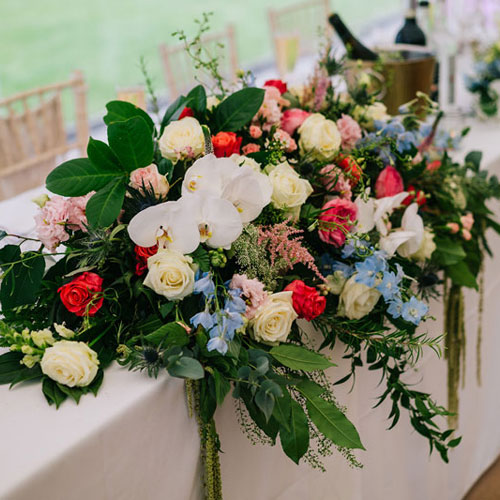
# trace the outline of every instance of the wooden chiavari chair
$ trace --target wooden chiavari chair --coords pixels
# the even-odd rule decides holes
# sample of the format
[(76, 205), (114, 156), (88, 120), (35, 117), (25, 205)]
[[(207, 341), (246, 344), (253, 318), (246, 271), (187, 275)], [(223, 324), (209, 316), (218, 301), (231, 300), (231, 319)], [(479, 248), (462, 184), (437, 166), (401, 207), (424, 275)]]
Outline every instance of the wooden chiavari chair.
[(268, 14), (271, 33), (275, 51), (276, 64), (280, 78), (285, 78), (286, 74), (292, 71), (299, 57), (317, 54), (319, 49), (320, 31), (324, 32), (327, 36), (332, 33), (327, 18), (330, 13), (329, 0), (313, 0), (285, 7), (280, 9), (269, 9)]
[[(89, 134), (89, 130), (86, 106), (86, 87), (83, 75), (79, 72), (75, 72), (69, 81), (50, 85), (21, 93), (0, 100), (0, 201), (43, 184), (46, 176), (56, 165), (60, 156), (72, 150), (78, 150), (80, 155), (85, 155)], [(65, 93), (73, 92), (75, 132), (70, 140), (66, 131), (63, 104)]]
[(147, 109), (146, 95), (145, 90), (143, 86), (137, 86), (133, 87), (125, 87), (117, 89), (117, 99), (123, 101), (129, 102), (142, 109), (145, 110)]
[[(214, 81), (207, 81), (206, 75), (203, 75), (193, 67), (192, 61), (185, 50), (184, 44), (180, 44), (173, 46), (168, 46), (162, 43), (159, 48), (170, 99), (172, 100), (181, 94), (189, 90), (197, 84), (197, 80), (204, 84), (209, 88), (213, 87)], [(238, 67), (238, 61), (237, 50), (234, 26), (230, 23), (224, 32), (204, 35), (201, 38), (203, 46), (203, 50), (207, 51), (211, 56), (218, 56), (220, 63), (219, 68), (222, 76), (229, 81), (234, 81)]]

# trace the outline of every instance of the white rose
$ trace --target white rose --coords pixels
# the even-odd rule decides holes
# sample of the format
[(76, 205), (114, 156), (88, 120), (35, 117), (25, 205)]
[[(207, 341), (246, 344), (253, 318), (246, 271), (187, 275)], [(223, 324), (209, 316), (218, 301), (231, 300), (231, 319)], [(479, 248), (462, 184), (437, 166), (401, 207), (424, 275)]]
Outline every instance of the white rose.
[(347, 279), (342, 271), (336, 270), (333, 274), (326, 276), (328, 292), (335, 295), (340, 295), (343, 289)]
[(253, 171), (259, 174), (262, 173), (260, 164), (255, 160), (252, 158), (243, 155), (233, 154), (229, 157), (239, 166), (246, 166), (250, 167)]
[(52, 345), (55, 341), (53, 337), (52, 332), (47, 328), (37, 331), (31, 331), (31, 337), (36, 346), (42, 348), (48, 345)]
[(321, 113), (314, 113), (307, 118), (298, 129), (300, 135), (299, 146), (302, 154), (309, 153), (315, 158), (321, 161), (331, 161), (339, 149), (341, 144), (341, 135), (335, 123), (331, 120), (326, 119)]
[(436, 245), (434, 241), (434, 234), (431, 230), (426, 228), (424, 232), (422, 241), (418, 251), (411, 255), (410, 258), (419, 261), (424, 261), (431, 258), (432, 255), (436, 248)]
[(364, 117), (369, 127), (373, 127), (374, 121), (384, 121), (389, 120), (390, 116), (387, 112), (387, 108), (383, 103), (379, 102), (375, 102), (373, 105), (367, 106), (364, 110)]
[(299, 208), (306, 200), (313, 190), (313, 188), (307, 180), (301, 178), (299, 174), (286, 162), (267, 168), (272, 188), (271, 200), (276, 208)]
[(198, 121), (193, 117), (186, 117), (180, 120), (171, 122), (165, 129), (159, 140), (159, 146), (162, 156), (170, 160), (174, 163), (181, 159), (191, 158), (195, 158), (201, 155), (204, 150), (204, 136), (202, 128)]
[(285, 291), (270, 295), (267, 301), (257, 309), (254, 317), (250, 323), (253, 333), (254, 338), (259, 341), (269, 344), (276, 344), (280, 342), (285, 342), (290, 332), (293, 321), (298, 317), (293, 307), (291, 291)]
[(161, 250), (156, 254), (148, 258), (148, 273), (144, 282), (145, 285), (154, 290), (157, 294), (162, 295), (171, 300), (180, 300), (192, 293), (194, 288), (195, 274), (192, 258), (184, 255), (176, 250), (167, 249)]
[(97, 373), (99, 364), (97, 353), (91, 349), (88, 345), (83, 342), (79, 342), (63, 340), (55, 343), (52, 347), (46, 349), (41, 362), (41, 368), (43, 373), (57, 382), (65, 385), (69, 387), (84, 387), (89, 385), (94, 379)]
[(347, 280), (340, 296), (338, 312), (339, 316), (345, 316), (350, 319), (360, 319), (372, 311), (381, 296), (380, 292), (374, 288), (371, 288), (361, 283), (356, 283), (355, 278), (356, 274)]

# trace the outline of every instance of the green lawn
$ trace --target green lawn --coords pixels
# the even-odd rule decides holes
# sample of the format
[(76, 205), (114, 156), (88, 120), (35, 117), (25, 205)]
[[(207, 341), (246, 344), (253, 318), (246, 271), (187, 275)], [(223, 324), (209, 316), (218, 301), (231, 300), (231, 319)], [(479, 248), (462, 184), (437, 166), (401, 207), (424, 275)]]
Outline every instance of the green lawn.
[[(295, 3), (299, 0), (213, 0), (207, 1), (193, 0), (0, 0), (0, 97), (67, 78), (73, 69), (82, 69), (89, 84), (89, 108), (92, 115), (100, 113), (105, 102), (114, 97), (117, 87), (144, 83), (138, 67), (139, 56), (145, 56), (156, 86), (160, 92), (164, 86), (157, 46), (162, 42), (172, 42), (171, 33), (180, 28), (191, 34), (194, 28), (193, 19), (200, 16), (203, 11), (213, 11), (212, 26), (215, 31), (229, 22), (235, 23), (240, 61), (244, 67), (272, 57), (267, 14), (269, 6), (277, 7)], [(358, 29), (371, 18), (384, 15), (401, 7), (400, 0), (330, 0), (350, 25)]]

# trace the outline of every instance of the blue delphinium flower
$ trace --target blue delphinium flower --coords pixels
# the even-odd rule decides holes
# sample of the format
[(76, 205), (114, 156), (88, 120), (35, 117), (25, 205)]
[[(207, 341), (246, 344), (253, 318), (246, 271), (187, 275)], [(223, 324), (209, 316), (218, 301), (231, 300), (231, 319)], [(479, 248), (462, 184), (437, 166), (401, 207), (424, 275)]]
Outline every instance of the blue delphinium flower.
[(403, 304), (401, 315), (405, 320), (414, 324), (414, 325), (418, 325), (423, 317), (428, 311), (428, 306), (423, 302), (419, 300), (415, 297), (411, 297), (409, 301)]
[(400, 297), (395, 297), (389, 302), (389, 306), (387, 310), (388, 314), (392, 316), (395, 319), (401, 317), (403, 307), (403, 303)]
[(229, 312), (233, 312), (243, 314), (246, 310), (246, 302), (241, 298), (242, 290), (238, 289), (230, 289), (229, 292), (229, 297), (225, 300), (224, 310)]
[(192, 317), (190, 319), (191, 324), (196, 328), (200, 325), (207, 331), (214, 326), (214, 321), (213, 317), (207, 309), (196, 314)]
[(228, 344), (223, 337), (215, 336), (208, 341), (207, 346), (207, 350), (210, 351), (217, 350), (220, 354), (224, 355), (227, 353), (228, 349)]
[(201, 273), (198, 270), (196, 277), (196, 280), (194, 285), (194, 289), (193, 293), (196, 294), (202, 293), (205, 297), (209, 297), (213, 295), (215, 290), (215, 285), (209, 272)]
[(432, 125), (429, 123), (422, 123), (420, 126), (419, 130), (419, 134), (423, 137), (421, 138), (427, 138), (425, 137), (429, 136), (432, 131)]
[(363, 240), (351, 238), (347, 240), (347, 242), (344, 246), (341, 254), (342, 258), (348, 258), (354, 255), (361, 256), (366, 254), (370, 249), (369, 242)]
[(353, 267), (341, 262), (337, 261), (335, 261), (332, 266), (332, 272), (338, 271), (342, 272), (345, 278), (349, 278), (354, 272), (354, 268)]
[(396, 144), (396, 148), (399, 153), (403, 153), (406, 151), (412, 150), (410, 149), (417, 144), (417, 139), (414, 133), (410, 132), (405, 132), (397, 136)]
[(399, 284), (401, 280), (395, 273), (389, 271), (384, 273), (382, 280), (376, 287), (376, 288), (382, 295), (386, 303), (399, 295)]
[(375, 283), (378, 273), (384, 271), (384, 266), (385, 260), (382, 260), (376, 256), (371, 256), (364, 260), (365, 261), (357, 262), (355, 265), (357, 273), (355, 280), (357, 283), (361, 283), (369, 287), (373, 287)]

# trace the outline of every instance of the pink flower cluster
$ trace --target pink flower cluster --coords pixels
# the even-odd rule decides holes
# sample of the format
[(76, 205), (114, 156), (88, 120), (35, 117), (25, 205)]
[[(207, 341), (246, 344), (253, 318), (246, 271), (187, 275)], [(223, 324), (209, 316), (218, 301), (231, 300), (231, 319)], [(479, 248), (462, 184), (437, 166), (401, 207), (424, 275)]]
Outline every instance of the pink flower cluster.
[(274, 139), (280, 142), (284, 150), (288, 153), (295, 151), (297, 147), (296, 141), (285, 131), (279, 128), (274, 134)]
[(336, 247), (341, 247), (345, 242), (347, 234), (353, 229), (357, 216), (357, 208), (356, 204), (349, 200), (340, 198), (336, 198), (326, 203), (323, 207), (323, 211), (319, 217), (319, 236), (321, 240)]
[(352, 196), (351, 185), (348, 179), (344, 175), (342, 169), (332, 163), (322, 168), (319, 172), (321, 182), (329, 192), (335, 192), (339, 193), (340, 197), (350, 200)]
[[(462, 226), (461, 235), (465, 241), (469, 241), (472, 237), (471, 231), (474, 224), (474, 219), (473, 214), (469, 212), (465, 215), (460, 217), (460, 222)], [(446, 225), (452, 234), (457, 234), (460, 230), (460, 225), (455, 222), (451, 222)]]
[(358, 140), (361, 139), (362, 133), (361, 127), (359, 125), (352, 117), (348, 115), (342, 114), (341, 118), (336, 121), (336, 123), (340, 133), (342, 142), (341, 145), (343, 149), (349, 150), (353, 148)]
[(52, 197), (39, 211), (35, 216), (36, 229), (37, 235), (40, 240), (48, 249), (53, 250), (62, 242), (67, 241), (70, 235), (67, 230), (77, 231), (76, 230), (86, 231), (87, 219), (85, 213), (86, 204), (93, 193), (90, 193), (85, 196), (70, 198), (65, 198), (57, 195)]
[(260, 226), (259, 230), (258, 245), (265, 245), (270, 254), (271, 264), (273, 266), (279, 257), (284, 260), (290, 269), (300, 262), (315, 273), (317, 277), (324, 281), (323, 277), (316, 266), (314, 258), (308, 250), (302, 245), (303, 236), (300, 234), (304, 232), (288, 225), (289, 219), (273, 226)]
[(242, 275), (234, 274), (229, 286), (233, 289), (237, 288), (242, 290), (242, 294), (248, 299), (245, 315), (248, 319), (252, 319), (255, 315), (257, 309), (268, 301), (268, 295), (264, 288), (264, 286), (257, 278), (250, 279), (244, 274)]
[(273, 125), (276, 125), (280, 123), (282, 112), (282, 107), (290, 104), (287, 99), (283, 98), (279, 90), (273, 86), (264, 86), (265, 94), (263, 103), (257, 114), (256, 119), (264, 122), (263, 126), (264, 130), (270, 130)]
[(157, 196), (163, 196), (167, 194), (169, 190), (169, 184), (165, 177), (158, 172), (158, 167), (154, 164), (152, 164), (147, 167), (137, 169), (131, 172), (130, 177), (130, 186), (139, 191), (143, 191), (144, 187), (152, 189)]

